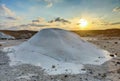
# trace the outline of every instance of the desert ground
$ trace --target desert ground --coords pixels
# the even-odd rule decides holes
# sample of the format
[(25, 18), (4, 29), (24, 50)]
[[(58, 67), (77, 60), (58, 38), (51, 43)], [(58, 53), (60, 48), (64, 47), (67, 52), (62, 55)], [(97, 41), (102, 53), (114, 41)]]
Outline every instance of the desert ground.
[(3, 48), (6, 47), (18, 45), (25, 41), (27, 41), (27, 39), (11, 40), (0, 40), (1, 47), (0, 54), (0, 81), (120, 81), (120, 37), (82, 37), (82, 39), (86, 40), (94, 44), (100, 48), (104, 49), (110, 52), (111, 53), (111, 57), (113, 57), (113, 59), (99, 66), (91, 65), (85, 65), (85, 69), (82, 69), (86, 71), (86, 73), (84, 74), (78, 74), (74, 75), (70, 74), (54, 75), (49, 75), (44, 72), (40, 67), (28, 64), (24, 64), (16, 66), (10, 66), (9, 63), (10, 62), (9, 57), (8, 57), (6, 52), (2, 51)]

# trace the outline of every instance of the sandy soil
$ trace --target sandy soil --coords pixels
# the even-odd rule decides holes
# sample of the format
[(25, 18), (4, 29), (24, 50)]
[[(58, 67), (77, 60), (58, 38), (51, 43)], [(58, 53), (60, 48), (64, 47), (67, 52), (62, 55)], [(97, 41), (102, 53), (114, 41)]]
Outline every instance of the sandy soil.
[(93, 43), (100, 47), (101, 48), (107, 50), (112, 54), (115, 55), (120, 56), (120, 37), (103, 37), (101, 38), (97, 38), (97, 40), (88, 40), (88, 41)]
[(65, 75), (55, 75), (57, 76), (48, 75), (39, 67), (28, 64), (24, 64), (17, 66), (9, 66), (9, 61), (10, 63), (8, 56), (7, 58), (7, 53), (2, 51), (2, 48), (5, 47), (11, 46), (18, 45), (24, 41), (27, 41), (25, 40), (0, 40), (1, 47), (0, 54), (0, 81), (120, 81), (120, 37), (103, 37), (97, 38), (91, 37), (93, 38), (87, 37), (83, 37), (83, 39), (84, 39), (95, 44), (99, 47), (108, 50), (111, 54), (111, 56), (114, 57), (113, 59), (107, 62), (100, 66), (89, 65), (85, 65), (85, 69), (82, 69), (88, 72), (84, 74), (73, 75), (69, 74), (70, 75), (63, 74)]

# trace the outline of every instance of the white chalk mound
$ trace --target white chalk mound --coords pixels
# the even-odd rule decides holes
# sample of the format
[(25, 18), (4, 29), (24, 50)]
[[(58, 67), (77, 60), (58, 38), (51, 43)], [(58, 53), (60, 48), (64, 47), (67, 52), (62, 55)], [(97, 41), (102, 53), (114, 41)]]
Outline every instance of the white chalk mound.
[(47, 73), (52, 75), (57, 74), (64, 74), (69, 73), (73, 74), (84, 73), (84, 71), (80, 70), (84, 68), (84, 64), (88, 64), (99, 65), (111, 59), (108, 52), (99, 48), (96, 47), (96, 46), (81, 39), (78, 35), (68, 31), (60, 29), (54, 28), (50, 28), (48, 29), (44, 29), (40, 31), (36, 34), (30, 39), (22, 44), (18, 46), (12, 47), (14, 50), (14, 52), (8, 54), (11, 60), (11, 63), (9, 64), (14, 65), (24, 63), (32, 64), (37, 66), (41, 66)]
[(13, 36), (7, 35), (1, 32), (0, 33), (0, 39), (15, 39)]

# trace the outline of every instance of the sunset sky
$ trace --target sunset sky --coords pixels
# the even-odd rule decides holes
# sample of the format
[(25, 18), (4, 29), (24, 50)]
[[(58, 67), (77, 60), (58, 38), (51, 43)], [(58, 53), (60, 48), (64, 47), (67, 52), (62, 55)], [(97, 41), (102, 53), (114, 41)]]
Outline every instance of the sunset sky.
[(43, 28), (51, 28), (55, 27), (60, 28), (71, 30), (79, 29), (90, 30), (105, 29), (116, 28), (120, 28), (120, 0), (0, 0), (0, 29), (20, 30), (39, 30)]

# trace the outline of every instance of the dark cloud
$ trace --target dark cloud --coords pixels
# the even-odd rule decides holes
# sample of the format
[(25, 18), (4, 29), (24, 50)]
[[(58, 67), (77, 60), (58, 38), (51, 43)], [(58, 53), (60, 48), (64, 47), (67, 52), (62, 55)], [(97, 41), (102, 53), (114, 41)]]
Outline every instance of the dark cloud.
[(22, 24), (24, 25), (20, 25), (20, 27), (26, 27), (30, 26), (39, 27), (45, 27), (50, 25), (40, 24)]
[(120, 22), (108, 23), (110, 22), (106, 22), (101, 24), (102, 25), (120, 25)]
[(44, 18), (40, 17), (42, 18), (38, 17), (37, 19), (32, 20), (32, 23), (41, 23), (46, 22)]
[(28, 26), (30, 24), (21, 24), (23, 25), (19, 25), (22, 26)]
[(32, 22), (39, 22), (39, 20), (32, 20)]
[(30, 26), (41, 27), (45, 27), (50, 25), (40, 24), (27, 24)]
[(18, 20), (14, 17), (6, 17), (6, 19), (13, 20)]
[(98, 21), (95, 21), (91, 22), (91, 24), (96, 25), (94, 24), (101, 25), (110, 25), (110, 23), (108, 22), (103, 21), (97, 22)]
[(114, 22), (116, 23), (111, 23), (111, 25), (120, 25), (120, 22)]
[(58, 22), (62, 22), (60, 23), (66, 24), (66, 23), (70, 24), (71, 22), (65, 19), (58, 17), (53, 20), (49, 21), (49, 23)]
[(120, 7), (117, 7), (112, 10), (115, 12), (120, 12)]

